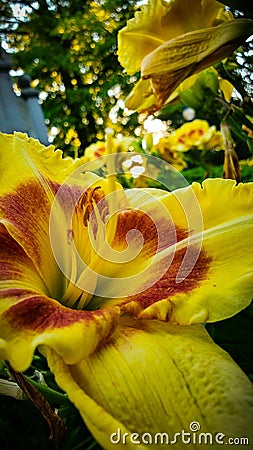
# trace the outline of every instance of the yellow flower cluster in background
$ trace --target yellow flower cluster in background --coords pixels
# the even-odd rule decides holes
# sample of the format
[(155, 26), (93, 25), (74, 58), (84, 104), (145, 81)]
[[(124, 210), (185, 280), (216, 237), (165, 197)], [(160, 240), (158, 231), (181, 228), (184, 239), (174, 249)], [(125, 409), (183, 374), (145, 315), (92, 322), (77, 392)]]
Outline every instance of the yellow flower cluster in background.
[[(196, 119), (191, 122), (184, 123), (181, 127), (174, 131), (168, 136), (164, 136), (159, 139), (158, 143), (152, 145), (152, 137), (148, 152), (149, 154), (158, 156), (169, 163), (178, 170), (181, 171), (187, 167), (187, 162), (185, 161), (182, 153), (186, 152), (192, 149), (207, 150), (217, 150), (224, 149), (224, 144), (221, 132), (216, 130), (216, 126), (210, 126), (206, 120)], [(121, 139), (113, 139), (113, 153), (134, 152), (137, 150), (141, 150), (141, 144), (137, 142), (134, 137), (125, 137)], [(106, 141), (98, 141), (86, 148), (82, 161), (83, 163), (89, 161), (94, 160), (107, 154), (106, 145)], [(142, 166), (138, 160), (138, 163), (133, 159), (132, 163), (135, 165)], [(142, 176), (140, 171), (133, 176), (136, 178)]]
[(171, 150), (182, 152), (185, 152), (193, 148), (196, 148), (200, 150), (215, 149), (220, 149), (224, 148), (222, 136), (220, 132), (216, 130), (216, 126), (210, 126), (206, 120), (197, 119), (193, 121), (185, 123), (168, 137), (167, 141)]
[[(85, 149), (84, 156), (83, 158), (88, 161), (94, 160), (107, 154), (106, 146), (106, 142), (104, 141), (96, 141), (98, 142), (92, 144), (88, 147)], [(135, 143), (134, 138), (130, 137), (124, 137), (120, 139), (114, 139), (113, 142), (113, 153), (119, 153), (124, 152), (133, 151)]]

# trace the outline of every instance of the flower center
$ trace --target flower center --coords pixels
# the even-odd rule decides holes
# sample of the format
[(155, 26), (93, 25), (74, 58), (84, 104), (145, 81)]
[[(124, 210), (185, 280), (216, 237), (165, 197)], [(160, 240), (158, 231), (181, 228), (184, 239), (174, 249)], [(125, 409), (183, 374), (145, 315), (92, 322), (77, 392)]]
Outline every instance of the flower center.
[[(117, 227), (118, 217), (118, 201), (119, 188), (116, 182), (113, 167), (110, 167), (110, 157), (107, 166), (108, 175), (106, 179), (100, 179), (85, 191), (79, 199), (76, 205), (72, 220), (72, 227), (68, 234), (69, 254), (68, 256), (71, 263), (69, 282), (65, 292), (61, 300), (67, 306), (79, 309), (83, 309), (92, 298), (95, 292), (98, 277), (100, 273), (104, 271), (107, 259), (107, 255), (112, 251), (111, 247)], [(106, 147), (111, 147), (110, 140)]]

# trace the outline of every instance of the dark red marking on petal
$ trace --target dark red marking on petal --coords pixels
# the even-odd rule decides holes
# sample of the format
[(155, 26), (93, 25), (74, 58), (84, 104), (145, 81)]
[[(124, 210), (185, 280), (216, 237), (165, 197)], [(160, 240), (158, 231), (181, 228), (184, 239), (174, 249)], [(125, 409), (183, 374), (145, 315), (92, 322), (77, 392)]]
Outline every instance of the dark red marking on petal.
[(44, 187), (37, 182), (30, 182), (19, 186), (17, 190), (0, 198), (0, 208), (3, 217), (7, 218), (8, 222), (12, 224), (14, 228), (17, 232), (28, 254), (33, 256), (38, 264), (41, 262), (41, 255), (39, 241), (43, 240), (47, 243), (48, 239), (48, 223), (50, 212), (51, 204), (46, 194)]
[[(49, 217), (50, 209), (50, 203), (46, 193), (45, 189), (41, 183), (32, 181), (19, 185), (18, 189), (4, 196), (0, 200), (0, 207), (3, 214), (6, 217), (11, 221), (13, 221), (20, 227), (26, 227), (30, 223), (25, 223), (20, 219), (26, 218), (28, 222), (28, 218), (34, 217), (37, 219), (40, 214), (46, 210)], [(45, 179), (45, 185), (47, 184)]]
[(31, 266), (35, 269), (32, 262), (28, 257), (20, 245), (15, 241), (2, 224), (0, 224), (0, 275), (2, 280), (9, 279), (18, 279), (23, 277), (23, 273), (22, 273), (24, 266)]
[[(51, 249), (49, 234), (50, 217), (52, 205), (56, 193), (59, 192), (60, 185), (44, 178), (41, 175), (40, 180), (35, 179), (19, 185), (17, 189), (10, 193), (5, 195), (0, 198), (0, 206), (1, 216), (7, 220), (9, 230), (21, 246), (32, 261), (34, 266), (47, 286), (52, 282), (48, 279), (50, 272), (49, 268), (52, 268), (51, 273), (57, 273), (59, 269), (55, 262), (55, 258)], [(72, 217), (73, 208), (83, 192), (82, 187), (63, 185), (57, 200), (65, 214), (67, 224), (68, 219)], [(24, 259), (17, 245), (13, 243), (12, 248), (20, 257), (21, 264)], [(2, 268), (6, 273), (9, 269), (4, 262)], [(66, 240), (68, 239), (67, 230), (66, 231)], [(64, 223), (59, 224), (64, 226)], [(58, 220), (56, 215), (56, 221)]]
[[(130, 337), (137, 334), (138, 336), (142, 331), (146, 332), (150, 331), (150, 325), (148, 321), (146, 320), (140, 319), (136, 319), (127, 315), (122, 315), (120, 319), (119, 324), (120, 332), (124, 334), (126, 337)], [(115, 334), (116, 339), (117, 339), (117, 335)], [(130, 345), (134, 345), (131, 343), (130, 341)]]
[[(0, 224), (0, 276), (2, 281), (6, 281), (0, 290), (0, 297), (4, 299), (4, 297), (15, 300), (16, 296), (21, 296), (20, 292), (28, 292), (27, 286), (30, 285), (29, 293), (31, 290), (38, 291), (38, 286), (42, 286), (42, 281), (32, 261), (24, 251), (22, 247), (15, 241), (2, 224)], [(14, 281), (19, 283), (19, 288), (14, 287)], [(24, 284), (24, 289), (20, 289), (20, 285)], [(46, 286), (44, 292), (46, 292)], [(9, 287), (5, 287), (9, 285)]]
[(68, 218), (68, 213), (73, 211), (73, 205), (74, 207), (85, 190), (77, 186), (60, 185), (42, 177), (40, 181), (35, 180), (19, 185), (18, 189), (0, 198), (0, 210), (3, 217), (7, 219), (9, 223), (13, 224), (26, 243), (33, 247), (33, 249), (39, 261), (41, 255), (38, 246), (38, 235), (40, 234), (46, 243), (48, 241), (49, 223), (52, 203), (57, 192), (61, 189), (57, 200)]
[(16, 303), (21, 300), (24, 300), (24, 298), (28, 298), (31, 297), (31, 292), (36, 295), (38, 294), (34, 292), (33, 292), (29, 289), (24, 288), (20, 288), (10, 287), (11, 288), (7, 288), (1, 289), (0, 294), (0, 298), (3, 298), (14, 301), (12, 302), (15, 303)]
[[(174, 259), (164, 275), (154, 285), (138, 294), (131, 296), (123, 303), (121, 305), (127, 304), (130, 302), (135, 302), (139, 304), (142, 310), (161, 300), (166, 299), (173, 301), (173, 296), (183, 293), (186, 294), (190, 293), (197, 288), (201, 281), (207, 278), (209, 269), (212, 259), (211, 257), (206, 254), (202, 249), (200, 252), (197, 261), (190, 272), (183, 281), (179, 283), (175, 281), (177, 277), (187, 249), (181, 249), (175, 253)], [(190, 251), (192, 252), (192, 261), (195, 261), (196, 254), (199, 250), (192, 247)], [(182, 279), (187, 273), (190, 267), (184, 266), (185, 275), (181, 273)]]
[(128, 246), (126, 239), (126, 236), (129, 231), (134, 229), (140, 231), (144, 240), (144, 245), (149, 245), (151, 255), (157, 248), (158, 240), (158, 236), (156, 228), (154, 223), (150, 217), (140, 211), (136, 210), (126, 210), (119, 212), (118, 217), (117, 226), (114, 238), (112, 243), (112, 247), (124, 249)]
[(166, 219), (162, 216), (156, 217), (158, 214), (151, 210), (148, 214), (140, 210), (129, 209), (129, 210), (120, 211), (118, 215), (118, 220), (115, 235), (111, 247), (123, 250), (128, 246), (126, 239), (127, 233), (131, 230), (138, 230), (142, 235), (144, 241), (143, 244), (143, 250), (148, 256), (152, 256), (157, 252), (169, 247), (180, 241), (188, 236), (188, 231), (186, 230), (180, 229)]
[(94, 156), (97, 158), (103, 156), (103, 155), (105, 152), (105, 147), (101, 147), (99, 148), (94, 152)]
[(65, 213), (67, 219), (70, 222), (73, 214), (73, 211), (84, 193), (85, 192), (83, 188), (77, 185), (73, 185), (69, 186), (68, 184), (59, 185), (59, 184), (55, 182), (49, 181), (48, 183), (54, 195), (57, 195), (57, 201), (60, 206)]
[(11, 325), (15, 329), (35, 331), (37, 333), (41, 333), (47, 330), (66, 327), (78, 322), (83, 321), (87, 322), (94, 319), (94, 314), (96, 317), (105, 315), (103, 311), (84, 311), (72, 310), (64, 307), (55, 301), (44, 296), (34, 295), (34, 296), (24, 300), (10, 307), (3, 315), (3, 320), (7, 320)]

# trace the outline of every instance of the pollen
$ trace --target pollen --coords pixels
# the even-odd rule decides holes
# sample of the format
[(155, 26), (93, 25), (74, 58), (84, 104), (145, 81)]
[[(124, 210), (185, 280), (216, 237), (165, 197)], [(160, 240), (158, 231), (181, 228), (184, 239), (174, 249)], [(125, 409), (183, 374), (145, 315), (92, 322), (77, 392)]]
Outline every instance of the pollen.
[(98, 186), (94, 188), (88, 188), (81, 197), (78, 202), (76, 207), (77, 211), (77, 212), (81, 213), (82, 219), (82, 221), (85, 227), (89, 226), (88, 225), (88, 221), (94, 209), (94, 203), (97, 204), (104, 196), (102, 189), (101, 191), (101, 186)]

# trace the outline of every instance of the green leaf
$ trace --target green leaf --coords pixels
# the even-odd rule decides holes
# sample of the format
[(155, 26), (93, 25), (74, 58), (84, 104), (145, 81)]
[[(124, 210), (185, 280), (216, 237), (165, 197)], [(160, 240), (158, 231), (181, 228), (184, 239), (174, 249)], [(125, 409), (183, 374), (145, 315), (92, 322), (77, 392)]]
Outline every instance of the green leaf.
[(246, 138), (246, 140), (249, 150), (253, 156), (253, 139), (250, 138)]
[(180, 100), (181, 100), (184, 105), (188, 107), (193, 107), (191, 108), (196, 109), (200, 108), (203, 101), (203, 97), (202, 93), (200, 89), (199, 90), (195, 88), (193, 87), (188, 89), (185, 91), (179, 93)]
[(240, 313), (229, 319), (215, 323), (206, 325), (207, 330), (215, 342), (230, 354), (235, 361), (250, 378), (253, 379), (253, 329), (252, 325), (253, 313), (253, 303), (250, 306)]

